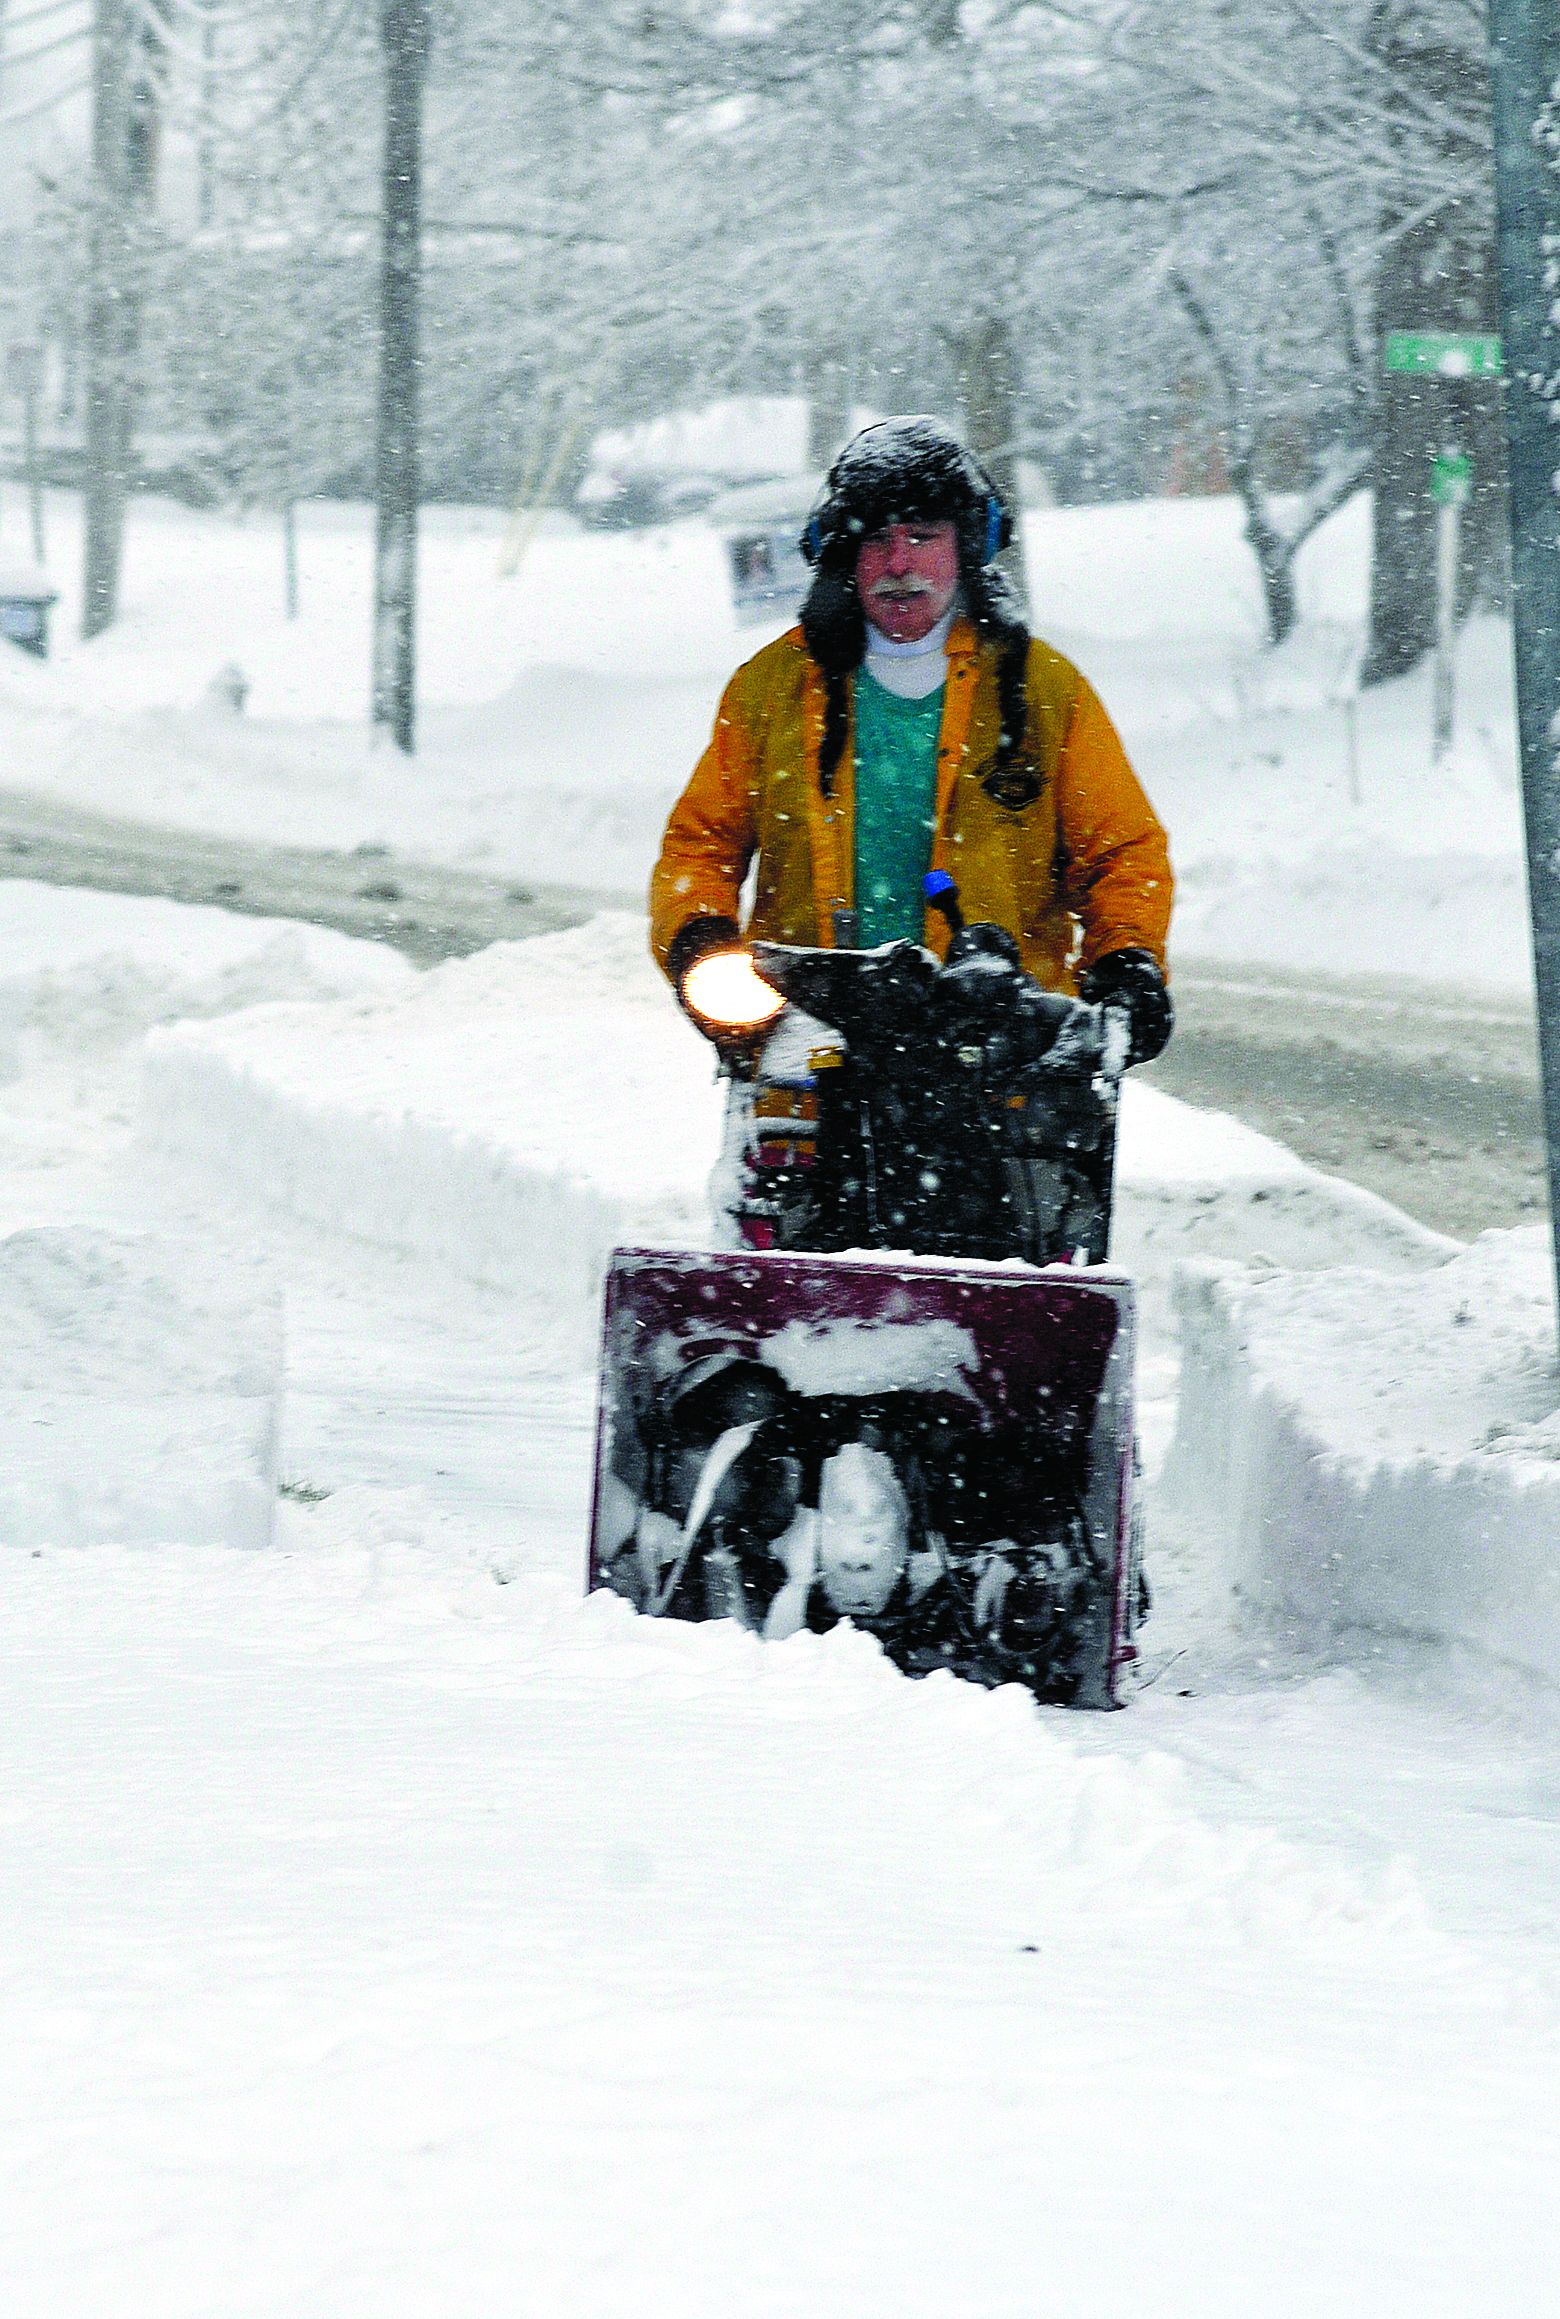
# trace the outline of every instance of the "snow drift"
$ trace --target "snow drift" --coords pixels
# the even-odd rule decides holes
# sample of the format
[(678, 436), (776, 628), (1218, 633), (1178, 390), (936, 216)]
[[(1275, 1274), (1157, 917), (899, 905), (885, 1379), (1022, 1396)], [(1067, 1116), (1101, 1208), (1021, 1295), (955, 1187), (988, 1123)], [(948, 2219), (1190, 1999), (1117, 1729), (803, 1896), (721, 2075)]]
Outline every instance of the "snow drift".
[(395, 951), (324, 928), (163, 899), (72, 889), (24, 879), (0, 878), (0, 1076), (14, 1075), (30, 1036), (73, 1042), (126, 1039), (156, 1022), (228, 1012), (283, 997), (310, 1000), (394, 992), (410, 983), (414, 971)]

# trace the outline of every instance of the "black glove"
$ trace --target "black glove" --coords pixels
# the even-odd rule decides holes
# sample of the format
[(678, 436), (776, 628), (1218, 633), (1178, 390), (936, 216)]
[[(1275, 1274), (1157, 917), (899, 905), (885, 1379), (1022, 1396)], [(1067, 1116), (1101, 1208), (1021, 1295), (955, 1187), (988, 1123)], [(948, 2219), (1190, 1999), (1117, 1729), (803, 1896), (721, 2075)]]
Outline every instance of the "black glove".
[(1130, 1026), (1129, 1065), (1153, 1059), (1166, 1047), (1174, 1027), (1174, 1009), (1163, 973), (1148, 951), (1129, 947), (1104, 954), (1091, 966), (1082, 979), (1081, 994), (1087, 1002), (1124, 1011)]
[(717, 913), (694, 916), (682, 925), (667, 948), (667, 972), (687, 1017), (716, 1050), (723, 1068), (738, 1078), (750, 1078), (773, 1024), (766, 1024), (755, 1030), (730, 1028), (713, 1024), (688, 1003), (684, 984), (695, 965), (714, 952), (740, 949), (741, 933), (735, 921)]
[(738, 948), (741, 941), (740, 931), (735, 921), (723, 915), (703, 914), (690, 918), (679, 928), (668, 947), (666, 969), (680, 1002), (684, 1004), (683, 989), (687, 974), (700, 959), (715, 951)]

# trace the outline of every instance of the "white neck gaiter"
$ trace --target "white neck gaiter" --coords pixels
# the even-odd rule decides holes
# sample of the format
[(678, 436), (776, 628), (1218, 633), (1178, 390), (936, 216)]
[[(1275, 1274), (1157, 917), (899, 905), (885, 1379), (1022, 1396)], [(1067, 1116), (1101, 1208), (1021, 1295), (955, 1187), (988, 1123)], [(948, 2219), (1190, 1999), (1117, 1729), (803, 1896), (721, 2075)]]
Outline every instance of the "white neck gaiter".
[(894, 695), (909, 700), (925, 699), (946, 681), (947, 643), (956, 607), (952, 607), (924, 638), (911, 642), (896, 642), (883, 635), (868, 618), (866, 668), (877, 683)]

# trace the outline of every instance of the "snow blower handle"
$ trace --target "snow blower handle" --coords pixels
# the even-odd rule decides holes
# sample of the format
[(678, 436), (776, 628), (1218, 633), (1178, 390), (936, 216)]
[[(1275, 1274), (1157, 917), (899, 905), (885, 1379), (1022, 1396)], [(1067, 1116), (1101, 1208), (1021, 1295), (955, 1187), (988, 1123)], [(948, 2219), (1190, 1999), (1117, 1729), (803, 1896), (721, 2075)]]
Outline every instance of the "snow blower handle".
[[(1129, 1005), (1107, 999), (1097, 1007), (1098, 1050), (1091, 1054), (1089, 1037), (1081, 1024), (1074, 1027), (1071, 1038), (1062, 1030), (1059, 1052), (1053, 1053), (1053, 1066), (1078, 1068), (1071, 1051), (1077, 1047), (1080, 1059), (1088, 1063), (1108, 1091), (1116, 1089), (1133, 1058), (1134, 1025)], [(962, 907), (958, 883), (947, 870), (931, 870), (921, 880), (926, 906), (944, 920), (949, 936), (947, 967), (959, 965), (967, 952), (989, 952), (1001, 945), (1000, 954), (1009, 956), (1016, 968), (1020, 965), (1018, 948), (1009, 936), (1000, 936), (984, 926), (976, 928), (969, 945), (962, 939), (969, 931)], [(1051, 1036), (1057, 1037), (1060, 1026), (1051, 1026)]]

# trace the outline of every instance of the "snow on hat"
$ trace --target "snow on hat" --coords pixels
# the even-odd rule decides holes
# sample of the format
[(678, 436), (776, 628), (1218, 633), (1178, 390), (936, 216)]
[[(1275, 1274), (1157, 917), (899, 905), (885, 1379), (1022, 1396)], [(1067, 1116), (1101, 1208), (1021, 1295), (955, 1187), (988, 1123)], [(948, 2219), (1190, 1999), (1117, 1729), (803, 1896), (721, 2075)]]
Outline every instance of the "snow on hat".
[(895, 522), (953, 520), (960, 532), (961, 562), (980, 568), (988, 564), (1012, 536), (1011, 515), (985, 468), (939, 420), (923, 414), (883, 420), (861, 432), (837, 455), (802, 539), (802, 553), (815, 566), (842, 548), (853, 555), (864, 536)]

